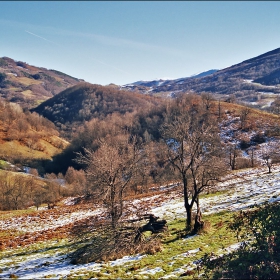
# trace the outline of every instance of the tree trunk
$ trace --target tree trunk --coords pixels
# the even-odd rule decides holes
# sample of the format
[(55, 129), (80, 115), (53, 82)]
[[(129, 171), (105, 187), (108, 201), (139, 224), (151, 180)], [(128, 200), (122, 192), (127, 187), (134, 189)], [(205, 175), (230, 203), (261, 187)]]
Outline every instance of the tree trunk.
[(184, 205), (186, 210), (187, 216), (186, 223), (186, 227), (187, 229), (191, 227), (192, 217), (192, 208), (190, 204), (189, 205), (188, 197), (187, 180), (185, 175), (183, 173), (183, 177), (184, 193)]
[(111, 214), (110, 212), (111, 216), (111, 224), (113, 229), (116, 229), (118, 220), (117, 213), (117, 206), (113, 206), (111, 209)]
[(193, 232), (196, 233), (200, 231), (203, 227), (204, 223), (202, 220), (202, 214), (200, 208), (199, 201), (199, 197), (197, 197), (196, 202), (197, 207), (197, 211), (195, 219), (195, 223)]
[(186, 224), (186, 228), (189, 229), (190, 229), (192, 220), (192, 211), (191, 207), (187, 207), (189, 208), (186, 208), (187, 217)]

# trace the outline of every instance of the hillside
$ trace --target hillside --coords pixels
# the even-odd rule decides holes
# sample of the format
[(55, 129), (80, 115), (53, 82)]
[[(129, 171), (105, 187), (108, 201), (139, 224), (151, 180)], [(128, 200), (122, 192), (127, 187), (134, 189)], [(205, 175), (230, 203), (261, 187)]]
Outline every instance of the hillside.
[(107, 218), (102, 211), (102, 207), (97, 204), (85, 204), (75, 205), (73, 199), (65, 199), (57, 208), (49, 210), (45, 207), (40, 207), (38, 211), (34, 208), (23, 211), (1, 212), (2, 218), (0, 222), (1, 229), (0, 234), (1, 249), (0, 256), (0, 277), (5, 278), (19, 277), (23, 279), (60, 278), (99, 278), (125, 279), (138, 278), (166, 279), (171, 278), (194, 279), (192, 278), (205, 279), (202, 258), (207, 253), (219, 255), (226, 255), (238, 249), (241, 244), (237, 239), (234, 233), (230, 231), (228, 227), (232, 221), (232, 215), (240, 210), (244, 211), (266, 201), (270, 202), (279, 201), (279, 165), (272, 174), (267, 174), (265, 169), (248, 169), (224, 178), (215, 191), (209, 195), (205, 194), (201, 200), (201, 208), (205, 211), (204, 218), (208, 223), (207, 230), (197, 235), (189, 236), (184, 235), (184, 211), (182, 195), (175, 185), (162, 186), (148, 196), (136, 198), (131, 203), (131, 209), (141, 211), (147, 211), (166, 219), (169, 226), (168, 232), (160, 235), (162, 242), (159, 248), (155, 246), (145, 253), (124, 256), (113, 261), (104, 260), (99, 262), (89, 262), (85, 264), (71, 264), (71, 253), (83, 245), (77, 238), (77, 231), (81, 234), (86, 226), (93, 229), (96, 221), (103, 221)]
[[(128, 279), (137, 278), (205, 278), (206, 272), (202, 265), (205, 254), (225, 255), (237, 250), (241, 244), (229, 227), (239, 210), (252, 209), (256, 204), (279, 202), (279, 167), (273, 157), (279, 152), (280, 117), (263, 111), (232, 103), (212, 100), (210, 96), (187, 95), (177, 99), (160, 99), (118, 91), (115, 87), (103, 87), (96, 85), (83, 84), (66, 90), (47, 101), (49, 107), (44, 107), (54, 118), (61, 112), (60, 121), (81, 127), (68, 148), (76, 157), (78, 149), (87, 148), (92, 150), (97, 143), (91, 163), (95, 168), (82, 170), (69, 168), (64, 175), (49, 174), (38, 182), (38, 188), (34, 189), (34, 184), (0, 172), (0, 187), (5, 191), (1, 198), (6, 204), (1, 203), (3, 210), (16, 209), (12, 211), (1, 211), (0, 230), (0, 278), (56, 278), (67, 277)], [(199, 208), (203, 214), (204, 227), (195, 234), (186, 228), (186, 214), (183, 185), (175, 169), (169, 167), (170, 152), (164, 153), (171, 136), (165, 138), (161, 131), (163, 124), (182, 124), (185, 132), (189, 114), (201, 125), (206, 118), (205, 126), (215, 128), (215, 140), (220, 152), (215, 153), (212, 164), (223, 156), (223, 163), (216, 167), (225, 171), (216, 180), (202, 187), (198, 204), (194, 205), (193, 215)], [(23, 143), (28, 131), (42, 132), (43, 122), (51, 136), (55, 134), (54, 125), (36, 113), (22, 112), (19, 105), (2, 105), (7, 108), (0, 120), (8, 116), (9, 131), (16, 124), (15, 133), (7, 133), (6, 137), (18, 137)], [(126, 187), (122, 206), (124, 210), (119, 221), (118, 239), (112, 239), (107, 231), (110, 218), (109, 197), (103, 195), (110, 192), (106, 184), (119, 179), (111, 172), (116, 165), (121, 184), (127, 178), (134, 178)], [(136, 235), (145, 225), (145, 215), (156, 215), (168, 225), (168, 231), (148, 233), (144, 231), (140, 243), (136, 243)], [(210, 132), (199, 133), (204, 127), (191, 122), (187, 129), (187, 138), (193, 132), (199, 144), (205, 141), (200, 150), (204, 152), (200, 158), (203, 165), (211, 146), (206, 142), (211, 136)], [(136, 166), (125, 155), (138, 154), (136, 174), (126, 167)], [(133, 146), (133, 153), (129, 148), (133, 140), (131, 135), (141, 136), (139, 147)], [(65, 148), (60, 162), (53, 159), (52, 163), (62, 169), (66, 162)], [(95, 172), (97, 169), (100, 180), (85, 175), (85, 171)], [(14, 197), (19, 193), (22, 202), (19, 207)], [(53, 182), (59, 178), (64, 184), (54, 186)], [(70, 111), (81, 112), (80, 119)], [(202, 169), (201, 175), (208, 174), (209, 169)], [(56, 204), (53, 209), (46, 205), (51, 202)], [(182, 131), (177, 125), (172, 132)], [(272, 163), (268, 172), (266, 162)], [(25, 130), (24, 124), (29, 124), (29, 129)], [(264, 151), (269, 152), (268, 157), (264, 157)], [(26, 179), (35, 177), (24, 174)], [(53, 179), (45, 185), (45, 179)], [(113, 200), (117, 188), (113, 188)], [(189, 159), (185, 152), (184, 162)], [(197, 184), (202, 177), (196, 177)], [(275, 142), (277, 150), (272, 149)], [(188, 181), (190, 187), (193, 181)]]
[(36, 113), (24, 112), (21, 107), (17, 104), (4, 101), (0, 101), (0, 158), (12, 163), (22, 165), (26, 165), (35, 160), (49, 160), (56, 154), (62, 151), (68, 144), (68, 142), (59, 137), (59, 133), (53, 124), (49, 121)]
[[(233, 97), (240, 101), (247, 102), (256, 105), (260, 99), (268, 99), (259, 106), (269, 106), (275, 95), (280, 93), (279, 77), (280, 61), (280, 48), (279, 48), (261, 55), (247, 60), (227, 68), (215, 72), (204, 77), (192, 77), (173, 80), (155, 85), (147, 85), (145, 93), (153, 95), (170, 95), (174, 96), (180, 92), (193, 92), (197, 93), (208, 92), (213, 94), (220, 98), (225, 99)], [(138, 90), (137, 86), (136, 84), (131, 90)], [(139, 91), (143, 92), (143, 88), (140, 88)]]
[(71, 86), (78, 84), (81, 80), (55, 70), (50, 70), (40, 67), (32, 66), (24, 62), (14, 60), (7, 57), (2, 57), (0, 60), (0, 96), (6, 100), (20, 104), (23, 107), (29, 108), (37, 106), (42, 102)]
[(95, 118), (103, 119), (107, 116), (117, 112), (123, 115), (126, 113), (130, 113), (141, 108), (146, 108), (153, 104), (161, 103), (154, 98), (120, 90), (115, 85), (108, 86), (94, 85), (87, 83), (81, 83), (62, 92), (44, 102), (37, 107), (31, 110), (32, 112), (36, 112), (53, 122), (64, 134), (69, 137), (71, 133), (75, 133), (80, 126)]
[[(64, 151), (53, 158), (52, 165), (47, 167), (47, 172), (60, 172), (65, 173), (68, 167), (72, 166), (79, 169), (79, 165), (73, 161), (76, 157), (78, 152), (82, 152), (83, 148), (94, 149), (98, 147), (99, 140), (109, 135), (113, 136), (117, 132), (119, 128), (124, 128), (133, 135), (136, 135), (145, 141), (153, 141), (157, 144), (161, 139), (161, 134), (160, 129), (164, 122), (168, 106), (171, 104), (169, 100), (160, 99), (161, 103), (153, 105), (135, 112), (125, 114), (125, 118), (124, 116), (116, 112), (101, 119), (97, 118), (84, 122), (80, 121), (79, 125), (69, 139), (70, 144)], [(262, 149), (267, 145), (279, 141), (280, 133), (280, 116), (237, 104), (212, 100), (209, 106), (211, 114), (218, 119), (220, 136), (223, 144), (229, 147), (236, 147), (236, 152), (238, 155), (236, 161), (236, 168), (251, 167), (251, 151), (253, 148), (255, 160), (254, 164), (260, 164), (261, 160)], [(78, 122), (72, 122), (76, 126)], [(196, 94), (194, 98), (199, 98)]]

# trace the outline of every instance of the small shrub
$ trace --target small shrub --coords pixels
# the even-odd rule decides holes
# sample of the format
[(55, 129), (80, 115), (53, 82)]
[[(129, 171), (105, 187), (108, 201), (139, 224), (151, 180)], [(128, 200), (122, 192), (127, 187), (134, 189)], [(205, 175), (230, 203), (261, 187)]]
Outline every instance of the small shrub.
[(32, 79), (38, 80), (42, 77), (39, 76), (41, 75), (37, 73), (38, 74), (30, 75), (34, 78)]
[(251, 142), (252, 141), (258, 144), (264, 143), (266, 141), (265, 136), (261, 133), (259, 132), (251, 138)]
[(157, 252), (161, 252), (163, 249), (163, 247), (160, 240), (158, 239), (154, 239), (144, 245), (142, 248), (141, 253), (145, 253), (151, 255), (153, 255), (157, 253)]
[(211, 222), (207, 221), (204, 221), (203, 227), (200, 231), (199, 233), (206, 233), (206, 234), (211, 232), (212, 231), (212, 227)]
[(251, 160), (247, 158), (239, 157), (240, 158), (236, 158), (236, 169), (242, 169), (251, 167)]
[(16, 64), (18, 66), (25, 68), (27, 68), (27, 66), (25, 62), (18, 61)]

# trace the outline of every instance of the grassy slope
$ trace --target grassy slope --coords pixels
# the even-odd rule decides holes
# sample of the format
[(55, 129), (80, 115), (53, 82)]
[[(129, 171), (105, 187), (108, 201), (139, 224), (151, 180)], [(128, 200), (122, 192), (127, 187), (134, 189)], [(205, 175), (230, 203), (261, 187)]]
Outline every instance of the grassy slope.
[[(162, 235), (162, 251), (154, 254), (149, 254), (140, 260), (122, 265), (112, 266), (108, 263), (102, 263), (100, 269), (96, 271), (88, 269), (83, 269), (82, 265), (77, 272), (74, 266), (69, 272), (68, 276), (72, 279), (81, 277), (85, 279), (92, 277), (111, 279), (115, 279), (119, 277), (123, 279), (143, 279), (146, 274), (149, 278), (156, 279), (169, 274), (174, 278), (182, 275), (183, 271), (187, 272), (183, 279), (188, 279), (198, 275), (198, 271), (195, 268), (193, 261), (200, 259), (205, 253), (220, 252), (225, 248), (236, 242), (234, 234), (227, 230), (227, 226), (231, 219), (232, 213), (221, 212), (221, 213), (210, 215), (205, 220), (210, 225), (205, 232), (191, 238), (184, 238), (185, 234), (184, 230), (185, 220), (174, 220), (169, 225), (169, 232)], [(72, 251), (82, 245), (74, 241), (68, 242), (65, 233), (62, 229), (56, 235), (50, 236), (48, 234), (49, 239), (42, 240), (35, 242), (23, 247), (16, 247), (15, 243), (10, 246), (15, 246), (12, 250), (3, 250), (0, 254), (0, 261), (9, 257), (9, 261), (0, 265), (0, 269), (4, 272), (10, 267), (19, 264), (22, 260), (31, 258), (40, 252), (44, 252), (41, 257), (45, 254), (58, 255), (62, 255)], [(31, 215), (33, 210), (14, 212), (15, 216)], [(15, 234), (22, 236), (22, 240), (30, 238), (29, 236), (19, 231)], [(152, 275), (148, 272), (160, 266), (162, 270)], [(2, 232), (2, 240), (8, 235), (13, 238), (14, 233)], [(49, 270), (49, 277), (55, 276), (52, 270)], [(4, 216), (11, 216), (8, 213)]]
[[(28, 123), (26, 119), (24, 113), (20, 113), (10, 124), (8, 119), (4, 120), (0, 120), (0, 159), (4, 159), (12, 162), (19, 159), (27, 160), (45, 159), (47, 160), (52, 159), (53, 156), (61, 152), (65, 148), (69, 145), (69, 142), (59, 137), (58, 131), (54, 128), (47, 127), (42, 124), (38, 131), (34, 130)], [(21, 121), (21, 120), (25, 120), (27, 128), (26, 132), (21, 132), (17, 130), (18, 128), (13, 129), (13, 137), (11, 137), (11, 129), (12, 125), (17, 123)], [(1, 113), (3, 114), (9, 114), (8, 110)]]
[[(119, 262), (115, 265), (111, 262), (93, 263), (82, 265), (70, 265), (66, 255), (83, 245), (73, 234), (73, 229), (90, 222), (95, 209), (99, 205), (87, 204), (67, 206), (62, 203), (56, 208), (49, 210), (42, 208), (37, 211), (33, 208), (18, 211), (6, 212), (0, 212), (2, 219), (0, 237), (2, 248), (0, 255), (0, 276), (8, 277), (12, 274), (27, 277), (38, 271), (37, 278), (48, 277), (62, 277), (67, 274), (70, 279), (86, 279), (93, 277), (100, 279), (115, 279), (119, 277), (123, 279), (141, 279), (147, 277), (153, 279), (164, 277), (191, 279), (201, 274), (204, 270), (197, 270), (197, 263), (206, 253), (225, 254), (232, 250), (238, 242), (234, 233), (229, 230), (228, 226), (232, 219), (234, 211), (221, 211), (203, 216), (206, 226), (205, 231), (191, 237), (184, 232), (185, 220), (179, 217), (168, 219), (168, 232), (161, 234), (162, 246), (162, 252), (149, 252), (137, 260), (123, 262)], [(251, 169), (240, 171), (239, 176), (231, 175), (225, 182), (226, 188), (210, 195), (203, 195), (203, 198), (215, 199), (223, 205), (225, 199), (217, 197), (223, 195), (231, 198), (231, 206), (237, 206), (241, 209), (253, 195), (255, 201), (261, 201), (279, 197), (279, 166), (273, 170), (273, 174), (267, 174), (266, 169)], [(172, 203), (177, 193), (162, 192), (163, 198), (167, 196), (167, 202)], [(152, 207), (158, 206), (158, 202), (148, 199)], [(244, 191), (249, 198), (244, 197), (245, 201), (241, 202)], [(138, 203), (147, 210), (145, 203)], [(67, 222), (61, 223), (64, 218), (68, 218)], [(242, 185), (244, 189), (239, 194)], [(220, 209), (213, 204), (214, 209)], [(253, 192), (249, 187), (253, 188)], [(99, 214), (99, 218), (103, 216)]]
[[(0, 157), (12, 157), (18, 157), (23, 158), (27, 160), (38, 159), (52, 159), (53, 156), (63, 151), (62, 150), (61, 148), (56, 147), (47, 141), (43, 139), (41, 139), (37, 142), (40, 143), (44, 149), (43, 151), (40, 151), (30, 148), (26, 145), (21, 142), (16, 140), (8, 141), (3, 141), (0, 145)], [(64, 147), (69, 144), (64, 140), (53, 136), (53, 138), (56, 138), (63, 143)]]

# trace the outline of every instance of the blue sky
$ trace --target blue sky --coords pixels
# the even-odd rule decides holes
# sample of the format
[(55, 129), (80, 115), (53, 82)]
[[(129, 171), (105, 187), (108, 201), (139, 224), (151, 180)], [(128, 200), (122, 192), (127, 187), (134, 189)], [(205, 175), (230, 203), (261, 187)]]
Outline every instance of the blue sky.
[(250, 1), (246, 2), (210, 1), (70, 1), (0, 1), (0, 57), (7, 56), (16, 60), (24, 61), (31, 65), (58, 70), (89, 82), (105, 85), (111, 83), (120, 85), (141, 80), (150, 80), (158, 78), (176, 78), (185, 77), (210, 69), (221, 69), (266, 52), (280, 47), (280, 1)]

